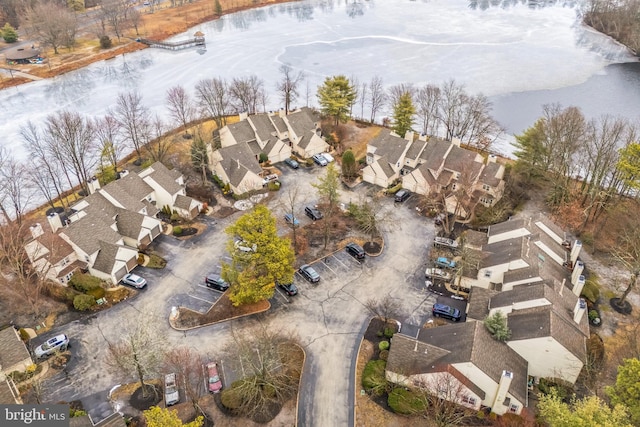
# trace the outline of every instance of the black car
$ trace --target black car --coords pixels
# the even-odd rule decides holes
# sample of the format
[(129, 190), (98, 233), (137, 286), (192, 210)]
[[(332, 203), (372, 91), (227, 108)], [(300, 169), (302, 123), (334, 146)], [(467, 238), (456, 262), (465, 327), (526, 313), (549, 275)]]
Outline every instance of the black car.
[(295, 160), (290, 158), (286, 158), (284, 161), (287, 165), (293, 169), (298, 169), (299, 167), (299, 163)]
[(306, 265), (302, 265), (299, 269), (299, 273), (307, 280), (312, 283), (316, 283), (320, 281), (320, 276), (310, 265), (304, 264)]
[(355, 243), (351, 242), (346, 245), (345, 249), (349, 254), (355, 258), (360, 260), (365, 258), (365, 252), (363, 248), (359, 245)]
[(229, 288), (229, 284), (217, 274), (210, 274), (205, 277), (205, 283), (207, 287), (211, 288), (216, 289), (223, 292)]
[(444, 304), (437, 303), (433, 304), (432, 313), (434, 317), (442, 317), (447, 318), (456, 322), (461, 320), (461, 314), (459, 310)]
[(317, 209), (313, 207), (305, 207), (305, 214), (314, 221), (324, 218), (322, 212)]
[(394, 200), (396, 202), (402, 202), (409, 198), (411, 194), (409, 190), (403, 189), (401, 189), (397, 192), (396, 192)]
[(282, 289), (287, 295), (292, 296), (297, 295), (298, 291), (297, 287), (292, 283), (287, 283), (285, 284), (281, 283), (277, 283), (278, 287)]

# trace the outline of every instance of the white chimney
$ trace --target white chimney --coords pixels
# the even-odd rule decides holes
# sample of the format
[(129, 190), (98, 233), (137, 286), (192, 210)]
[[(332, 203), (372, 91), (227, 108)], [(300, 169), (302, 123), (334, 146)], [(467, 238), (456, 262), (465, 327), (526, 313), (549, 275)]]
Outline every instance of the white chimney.
[(504, 406), (504, 402), (512, 380), (513, 378), (513, 373), (509, 371), (503, 370), (498, 386), (498, 389), (492, 407), (495, 408), (500, 408)]
[(100, 185), (99, 181), (96, 176), (94, 176), (89, 179), (87, 183), (88, 189), (90, 194), (94, 194), (97, 190), (101, 188)]
[(413, 141), (414, 137), (414, 132), (410, 130), (406, 131), (406, 132), (404, 136), (404, 139), (408, 141)]
[(584, 263), (580, 261), (578, 261), (574, 266), (571, 276), (571, 283), (575, 286), (584, 269)]
[(489, 154), (487, 162), (490, 163), (496, 163), (497, 161), (497, 156), (493, 154)]
[(457, 145), (455, 146), (460, 147), (461, 143), (461, 140), (458, 138), (453, 137), (451, 141), (453, 145)]
[(574, 314), (573, 318), (576, 323), (579, 324), (585, 311), (586, 311), (587, 306), (586, 302), (583, 298), (579, 298), (574, 309)]
[(43, 229), (40, 223), (35, 223), (34, 225), (30, 226), (30, 230), (32, 237), (34, 240), (43, 235), (44, 233)]
[(580, 296), (586, 282), (586, 280), (585, 276), (581, 275), (580, 274), (577, 281), (574, 285), (572, 290), (573, 292), (576, 296)]
[(582, 245), (581, 241), (577, 240), (576, 240), (571, 250), (570, 259), (573, 266), (576, 262), (580, 253), (582, 246)]
[(240, 121), (248, 119), (248, 114), (247, 112), (243, 112), (239, 114), (239, 119)]
[(54, 212), (51, 213), (47, 215), (47, 219), (54, 233), (59, 229), (63, 227), (63, 225), (60, 217), (58, 213)]
[(125, 169), (119, 172), (119, 178), (121, 179), (125, 177), (129, 174), (129, 171)]

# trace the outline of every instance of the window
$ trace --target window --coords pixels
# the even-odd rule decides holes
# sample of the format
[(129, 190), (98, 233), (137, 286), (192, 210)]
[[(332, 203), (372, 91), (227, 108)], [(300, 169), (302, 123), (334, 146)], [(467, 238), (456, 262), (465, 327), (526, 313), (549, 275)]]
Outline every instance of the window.
[(462, 403), (469, 404), (467, 405), (475, 406), (477, 401), (476, 398), (472, 397), (473, 396), (463, 395), (461, 401), (462, 399)]
[(69, 259), (70, 258), (66, 257), (60, 262), (61, 266), (64, 266), (68, 264), (69, 263)]
[(491, 187), (489, 185), (485, 184), (483, 184), (482, 188), (484, 189), (482, 190), (489, 191), (490, 191)]
[(373, 154), (369, 153), (368, 153), (366, 157), (366, 160), (367, 164), (372, 164), (374, 162), (374, 158)]
[(511, 413), (517, 413), (519, 409), (519, 406), (514, 404), (512, 404), (511, 406), (510, 404), (509, 411)]
[(484, 275), (485, 278), (490, 278), (492, 274), (493, 273), (489, 270), (485, 270)]
[(452, 190), (455, 191), (457, 187), (457, 186), (454, 182), (452, 185)]

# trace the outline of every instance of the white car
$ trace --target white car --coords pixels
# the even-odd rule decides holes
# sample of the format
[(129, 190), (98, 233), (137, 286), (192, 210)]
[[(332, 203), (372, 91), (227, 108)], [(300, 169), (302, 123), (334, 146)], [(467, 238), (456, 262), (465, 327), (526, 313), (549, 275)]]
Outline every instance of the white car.
[(425, 274), (426, 278), (431, 279), (429, 278), (440, 279), (447, 281), (451, 279), (451, 274), (448, 272), (444, 270), (437, 268), (427, 268), (425, 272)]
[(327, 153), (322, 153), (322, 155), (328, 163), (334, 162), (334, 160), (335, 160), (331, 154)]
[(128, 273), (122, 278), (122, 282), (125, 284), (132, 286), (138, 289), (142, 289), (143, 288), (147, 285), (147, 280), (137, 275), (132, 273)]
[(49, 356), (57, 352), (66, 350), (69, 344), (69, 338), (64, 334), (60, 334), (50, 339), (41, 345), (36, 348), (34, 352), (37, 359)]

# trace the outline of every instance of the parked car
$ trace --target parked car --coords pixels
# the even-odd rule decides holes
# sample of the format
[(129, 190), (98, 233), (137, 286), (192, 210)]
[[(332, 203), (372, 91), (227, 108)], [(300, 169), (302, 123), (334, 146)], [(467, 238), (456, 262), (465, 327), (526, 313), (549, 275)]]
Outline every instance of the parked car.
[(304, 264), (306, 265), (302, 265), (299, 269), (299, 273), (307, 280), (312, 283), (316, 283), (320, 281), (320, 276), (310, 265)]
[(320, 153), (318, 154), (314, 154), (312, 157), (312, 158), (316, 164), (317, 164), (320, 166), (327, 166), (328, 163), (324, 156)]
[(285, 165), (286, 164), (293, 169), (298, 169), (299, 167), (299, 163), (295, 160), (291, 158), (286, 158), (284, 161)]
[(177, 377), (175, 373), (171, 373), (166, 375), (165, 374), (164, 384), (164, 388), (165, 402), (166, 406), (170, 406), (176, 404), (180, 401), (178, 388), (177, 383)]
[(211, 288), (216, 289), (223, 292), (227, 290), (230, 286), (220, 275), (216, 274), (210, 274), (205, 277), (205, 283), (207, 287)]
[(360, 260), (365, 258), (365, 252), (363, 248), (359, 245), (355, 243), (351, 242), (346, 245), (345, 249), (347, 253), (348, 253), (355, 258)]
[(444, 268), (453, 269), (456, 267), (456, 263), (454, 260), (450, 260), (446, 257), (438, 257), (435, 262), (435, 266), (437, 267)]
[(331, 154), (327, 153), (322, 153), (322, 155), (328, 163), (334, 162), (334, 160), (335, 160)]
[(50, 356), (55, 353), (65, 351), (69, 345), (69, 341), (68, 337), (64, 334), (60, 334), (48, 340), (44, 343), (37, 347), (34, 351), (37, 360), (38, 359)]
[(287, 295), (292, 296), (297, 295), (298, 291), (297, 287), (292, 283), (280, 283), (278, 282), (277, 284), (279, 288), (281, 288)]
[(425, 272), (426, 279), (427, 278), (432, 278), (446, 280), (450, 280), (452, 275), (448, 272), (444, 270), (437, 268), (427, 268)]
[(262, 182), (263, 186), (267, 185), (270, 182), (277, 181), (279, 177), (275, 174), (270, 174), (265, 177)]
[(222, 382), (219, 376), (217, 368), (217, 364), (214, 362), (210, 362), (206, 364), (207, 378), (207, 388), (209, 392), (214, 393), (219, 393), (222, 389)]
[(401, 189), (395, 194), (394, 201), (397, 202), (403, 202), (410, 197), (411, 194), (409, 190), (405, 189)]
[(439, 247), (445, 247), (451, 249), (457, 249), (458, 247), (458, 242), (452, 239), (447, 238), (443, 237), (435, 237), (434, 240), (434, 246)]
[(300, 223), (299, 222), (295, 216), (290, 213), (288, 213), (284, 215), (284, 218), (286, 222), (293, 225), (294, 226), (299, 226)]
[(318, 220), (323, 218), (323, 215), (321, 211), (313, 207), (305, 207), (305, 214), (314, 221)]
[(457, 322), (457, 321), (461, 320), (461, 314), (459, 310), (444, 304), (437, 303), (433, 305), (432, 312), (433, 317), (443, 317)]
[(138, 289), (144, 288), (147, 284), (147, 280), (137, 275), (132, 273), (128, 273), (121, 279), (124, 284), (132, 286)]

